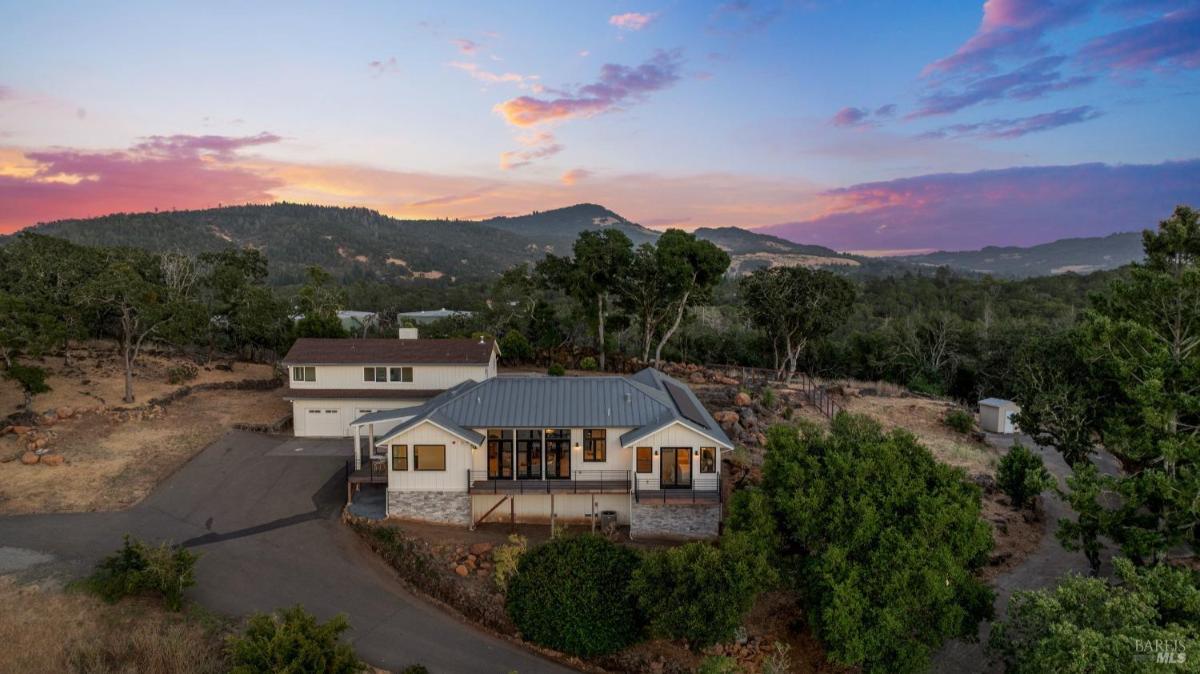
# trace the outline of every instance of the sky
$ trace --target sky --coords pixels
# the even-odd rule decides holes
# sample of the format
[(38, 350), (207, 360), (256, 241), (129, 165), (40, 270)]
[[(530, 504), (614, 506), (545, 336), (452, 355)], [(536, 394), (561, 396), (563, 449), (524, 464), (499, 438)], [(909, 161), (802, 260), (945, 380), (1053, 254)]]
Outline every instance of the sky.
[(0, 233), (59, 218), (279, 201), (362, 206), (401, 218), (487, 218), (592, 202), (649, 227), (738, 226), (843, 250), (889, 252), (1019, 245), (1153, 227), (1179, 203), (1200, 203), (1200, 0), (886, 0), (505, 2), (73, 3), (0, 1)]

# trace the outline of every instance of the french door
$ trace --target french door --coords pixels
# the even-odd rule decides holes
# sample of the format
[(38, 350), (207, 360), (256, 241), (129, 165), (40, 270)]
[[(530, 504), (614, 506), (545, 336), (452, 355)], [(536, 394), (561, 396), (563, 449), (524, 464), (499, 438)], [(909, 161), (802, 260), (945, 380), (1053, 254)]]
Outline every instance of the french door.
[(509, 429), (489, 429), (487, 447), (487, 471), (489, 479), (513, 479), (513, 431)]
[(571, 460), (570, 429), (547, 429), (545, 437), (546, 479), (569, 479), (571, 475)]
[(691, 463), (692, 457), (691, 448), (685, 447), (681, 448), (661, 448), (660, 453), (660, 488), (690, 488), (692, 484), (692, 467)]
[(542, 479), (542, 430), (516, 430), (516, 479)]

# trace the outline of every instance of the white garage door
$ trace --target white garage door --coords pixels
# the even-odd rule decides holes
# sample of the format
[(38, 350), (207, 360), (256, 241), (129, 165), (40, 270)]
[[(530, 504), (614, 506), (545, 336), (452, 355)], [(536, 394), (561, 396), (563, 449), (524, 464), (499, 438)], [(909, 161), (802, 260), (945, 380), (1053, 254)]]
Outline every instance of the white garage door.
[(340, 409), (330, 406), (331, 407), (308, 408), (305, 413), (305, 435), (319, 437), (344, 437), (344, 427), (341, 421)]

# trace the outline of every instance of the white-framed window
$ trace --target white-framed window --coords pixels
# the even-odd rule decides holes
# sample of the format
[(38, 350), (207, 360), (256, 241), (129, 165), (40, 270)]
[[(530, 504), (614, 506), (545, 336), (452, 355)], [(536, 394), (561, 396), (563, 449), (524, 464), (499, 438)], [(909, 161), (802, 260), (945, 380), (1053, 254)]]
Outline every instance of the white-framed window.
[(387, 367), (364, 367), (364, 382), (387, 382)]
[(413, 380), (413, 367), (403, 366), (405, 367), (390, 367), (390, 382), (398, 382), (411, 383)]
[(292, 370), (292, 381), (312, 382), (316, 382), (315, 366), (294, 366)]

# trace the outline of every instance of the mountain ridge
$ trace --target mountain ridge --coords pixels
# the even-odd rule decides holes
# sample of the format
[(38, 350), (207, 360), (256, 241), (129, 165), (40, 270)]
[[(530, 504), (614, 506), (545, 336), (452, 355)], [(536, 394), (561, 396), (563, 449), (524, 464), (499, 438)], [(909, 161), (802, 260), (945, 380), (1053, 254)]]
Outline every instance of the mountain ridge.
[(960, 251), (937, 251), (920, 255), (891, 257), (884, 259), (923, 266), (947, 266), (954, 269), (1011, 278), (1021, 278), (1069, 273), (1084, 273), (1113, 269), (1143, 259), (1142, 238), (1141, 232), (1121, 232), (1102, 236), (1065, 238), (1031, 246), (986, 246), (978, 250)]

